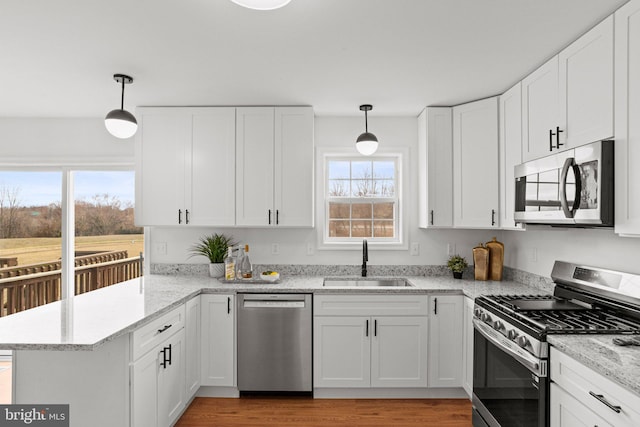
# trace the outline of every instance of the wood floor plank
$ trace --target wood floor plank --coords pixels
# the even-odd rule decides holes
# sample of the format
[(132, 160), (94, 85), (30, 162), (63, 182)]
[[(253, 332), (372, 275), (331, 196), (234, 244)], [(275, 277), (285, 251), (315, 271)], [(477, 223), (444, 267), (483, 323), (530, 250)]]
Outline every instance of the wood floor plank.
[(427, 426), (450, 427), (471, 427), (471, 403), (465, 399), (322, 399), (288, 397), (244, 397), (240, 399), (196, 398), (177, 423), (176, 427), (311, 427), (339, 427), (343, 426), (356, 427), (422, 427)]

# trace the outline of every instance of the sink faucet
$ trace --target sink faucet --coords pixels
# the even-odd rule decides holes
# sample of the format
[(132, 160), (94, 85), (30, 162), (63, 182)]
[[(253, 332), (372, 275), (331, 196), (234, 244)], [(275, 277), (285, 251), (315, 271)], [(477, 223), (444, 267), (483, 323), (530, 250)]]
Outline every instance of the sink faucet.
[(363, 238), (363, 261), (361, 273), (362, 277), (366, 277), (367, 275), (367, 271), (368, 251), (368, 247), (367, 240)]

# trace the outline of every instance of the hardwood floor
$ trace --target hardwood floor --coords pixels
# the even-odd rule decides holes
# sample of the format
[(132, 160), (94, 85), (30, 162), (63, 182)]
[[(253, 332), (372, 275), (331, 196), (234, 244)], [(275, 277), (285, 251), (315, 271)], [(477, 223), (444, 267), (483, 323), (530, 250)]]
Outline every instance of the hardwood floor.
[(196, 398), (177, 423), (175, 427), (202, 427), (206, 426), (227, 427), (340, 427), (344, 426), (353, 427), (419, 427), (431, 426), (446, 427), (471, 427), (471, 402), (465, 399), (393, 399), (387, 400), (365, 399), (324, 399), (277, 397), (244, 397), (240, 399)]

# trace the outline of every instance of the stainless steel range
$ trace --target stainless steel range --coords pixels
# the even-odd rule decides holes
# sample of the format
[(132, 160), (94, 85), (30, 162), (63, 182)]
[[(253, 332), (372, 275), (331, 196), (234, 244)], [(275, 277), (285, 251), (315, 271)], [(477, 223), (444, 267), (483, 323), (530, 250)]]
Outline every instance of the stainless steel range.
[(620, 272), (556, 261), (551, 276), (555, 284), (554, 295), (490, 295), (478, 297), (475, 301), (474, 314), (474, 377), (473, 392), (474, 426), (524, 426), (541, 427), (549, 425), (549, 388), (548, 369), (549, 355), (547, 339), (548, 334), (640, 334), (640, 276)]

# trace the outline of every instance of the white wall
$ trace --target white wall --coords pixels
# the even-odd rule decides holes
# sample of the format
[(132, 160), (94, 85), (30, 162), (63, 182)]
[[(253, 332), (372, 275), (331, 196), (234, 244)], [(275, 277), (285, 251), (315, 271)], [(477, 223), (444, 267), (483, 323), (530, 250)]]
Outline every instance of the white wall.
[(37, 118), (0, 118), (0, 164), (58, 165), (89, 164), (134, 164), (134, 143), (133, 138), (122, 140), (115, 138), (107, 132), (102, 118), (67, 118), (63, 119)]
[[(310, 229), (225, 229), (161, 228), (151, 228), (149, 246), (151, 263), (205, 263), (206, 259), (199, 257), (189, 258), (188, 249), (202, 235), (213, 232), (225, 232), (241, 242), (250, 244), (250, 251), (253, 262), (263, 264), (325, 264), (356, 265), (362, 263), (361, 248), (357, 246), (348, 250), (319, 250), (317, 246), (317, 230)], [(409, 182), (403, 183), (408, 187), (405, 207), (409, 242), (417, 242), (420, 246), (420, 255), (411, 257), (408, 250), (381, 250), (370, 244), (369, 263), (373, 265), (440, 265), (445, 263), (447, 258), (447, 244), (455, 245), (461, 254), (471, 260), (471, 248), (481, 242), (487, 242), (496, 233), (491, 231), (461, 230), (420, 230), (417, 226), (417, 198), (411, 196), (417, 194), (417, 117), (378, 117), (374, 116), (369, 119), (370, 130), (378, 136), (381, 147), (409, 149)], [(315, 147), (350, 147), (356, 155), (355, 140), (364, 130), (364, 117), (326, 117), (315, 118)], [(157, 243), (166, 243), (167, 254), (159, 254), (156, 249)], [(322, 209), (322, 199), (320, 194), (316, 194), (316, 211)], [(278, 243), (279, 255), (271, 254), (272, 243)], [(312, 249), (313, 255), (306, 255), (309, 244)], [(316, 173), (316, 181), (323, 178)]]
[(530, 227), (525, 231), (505, 231), (502, 235), (505, 246), (505, 265), (540, 275), (549, 277), (555, 260), (561, 260), (633, 273), (640, 274), (640, 238), (619, 237), (610, 229), (559, 229), (548, 227)]

